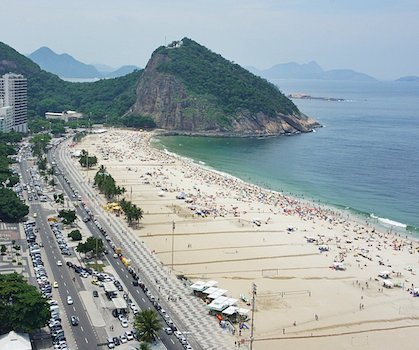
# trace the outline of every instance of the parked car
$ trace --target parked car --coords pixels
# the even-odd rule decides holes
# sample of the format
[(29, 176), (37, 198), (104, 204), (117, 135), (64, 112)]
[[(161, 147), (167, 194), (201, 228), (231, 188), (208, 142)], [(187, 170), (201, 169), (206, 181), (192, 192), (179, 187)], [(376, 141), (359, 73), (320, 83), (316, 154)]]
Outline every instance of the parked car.
[(67, 303), (68, 305), (72, 305), (73, 304), (73, 300), (71, 296), (67, 296)]

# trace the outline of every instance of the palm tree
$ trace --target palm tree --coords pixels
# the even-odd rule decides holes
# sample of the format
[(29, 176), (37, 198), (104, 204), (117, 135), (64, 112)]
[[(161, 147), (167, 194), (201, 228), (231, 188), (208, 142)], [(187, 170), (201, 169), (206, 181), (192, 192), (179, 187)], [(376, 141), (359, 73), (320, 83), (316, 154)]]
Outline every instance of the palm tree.
[(146, 309), (138, 313), (135, 317), (134, 323), (134, 327), (138, 336), (140, 341), (147, 342), (151, 342), (156, 339), (158, 333), (162, 326), (156, 312), (150, 309)]
[(150, 344), (146, 342), (142, 342), (140, 345), (140, 347), (136, 349), (143, 350), (151, 350), (151, 348)]

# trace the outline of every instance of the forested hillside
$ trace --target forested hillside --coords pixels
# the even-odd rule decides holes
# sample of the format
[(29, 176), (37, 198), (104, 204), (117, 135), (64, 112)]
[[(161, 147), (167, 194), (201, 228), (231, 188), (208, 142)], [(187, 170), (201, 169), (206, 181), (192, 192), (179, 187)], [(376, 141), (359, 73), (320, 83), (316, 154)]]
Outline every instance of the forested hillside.
[(105, 79), (90, 83), (73, 83), (61, 80), (58, 76), (41, 70), (39, 66), (26, 57), (7, 45), (0, 42), (0, 75), (11, 72), (22, 74), (28, 79), (28, 115), (29, 119), (44, 115), (46, 111), (60, 112), (66, 110), (76, 110), (91, 116), (94, 121), (104, 121), (107, 115), (109, 121), (123, 115), (135, 101), (135, 91), (136, 83), (141, 75), (141, 71), (136, 71), (125, 76), (112, 79)]

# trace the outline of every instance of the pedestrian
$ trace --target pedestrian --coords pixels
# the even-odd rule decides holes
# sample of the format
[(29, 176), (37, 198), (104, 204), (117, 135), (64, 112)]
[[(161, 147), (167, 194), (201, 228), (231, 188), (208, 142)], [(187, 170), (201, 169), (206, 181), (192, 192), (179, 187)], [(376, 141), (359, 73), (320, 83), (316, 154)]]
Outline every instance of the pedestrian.
[(294, 321), (293, 325), (296, 326), (296, 321)]
[(285, 328), (283, 328), (283, 334), (285, 334)]
[(237, 341), (234, 342), (235, 346), (236, 348), (237, 346)]
[(318, 321), (318, 316), (319, 315), (315, 314), (315, 320)]

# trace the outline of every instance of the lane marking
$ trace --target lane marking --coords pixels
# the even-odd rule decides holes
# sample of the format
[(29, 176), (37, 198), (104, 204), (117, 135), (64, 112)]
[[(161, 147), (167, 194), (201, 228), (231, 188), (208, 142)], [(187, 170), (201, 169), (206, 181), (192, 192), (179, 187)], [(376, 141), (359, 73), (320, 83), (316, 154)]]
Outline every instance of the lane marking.
[(83, 326), (80, 327), (80, 328), (83, 333), (84, 331)]
[(85, 342), (88, 343), (88, 341), (86, 337), (85, 338)]
[(172, 338), (171, 340), (170, 338), (170, 342), (171, 341), (173, 345), (175, 344)]

